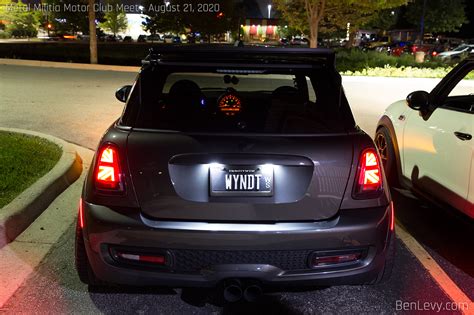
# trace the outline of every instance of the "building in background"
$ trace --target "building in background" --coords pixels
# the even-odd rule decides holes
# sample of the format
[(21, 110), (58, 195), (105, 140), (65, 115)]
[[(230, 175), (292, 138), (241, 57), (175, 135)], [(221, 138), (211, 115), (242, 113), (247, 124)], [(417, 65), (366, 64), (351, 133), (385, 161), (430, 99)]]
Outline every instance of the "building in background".
[(280, 38), (279, 25), (279, 21), (276, 16), (276, 12), (272, 4), (271, 0), (249, 0), (243, 2), (245, 8), (246, 16), (245, 20), (240, 24), (242, 40), (249, 42), (257, 42), (278, 41)]

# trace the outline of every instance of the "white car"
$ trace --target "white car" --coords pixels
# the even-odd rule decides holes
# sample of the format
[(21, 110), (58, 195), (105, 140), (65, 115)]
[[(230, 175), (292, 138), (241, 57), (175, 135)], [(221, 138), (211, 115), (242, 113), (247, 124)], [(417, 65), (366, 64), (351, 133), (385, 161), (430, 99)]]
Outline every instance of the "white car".
[(462, 44), (451, 51), (447, 51), (439, 53), (437, 56), (438, 59), (445, 62), (451, 62), (455, 63), (459, 62), (466, 57), (471, 53), (474, 53), (474, 44)]
[(389, 106), (378, 123), (375, 139), (385, 170), (388, 181), (392, 186), (407, 187), (429, 199), (447, 204), (474, 218), (474, 141), (472, 137), (474, 125), (474, 55), (459, 63), (430, 93), (423, 91), (416, 91), (409, 94), (406, 100), (396, 102)]

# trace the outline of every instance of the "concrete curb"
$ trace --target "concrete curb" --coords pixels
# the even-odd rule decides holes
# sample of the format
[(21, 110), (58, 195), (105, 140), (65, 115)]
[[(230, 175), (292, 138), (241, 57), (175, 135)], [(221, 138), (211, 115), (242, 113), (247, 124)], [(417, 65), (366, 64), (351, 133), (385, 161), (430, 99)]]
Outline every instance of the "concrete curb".
[(10, 59), (4, 58), (0, 58), (0, 65), (30, 66), (52, 68), (59, 68), (72, 69), (85, 70), (108, 71), (128, 72), (132, 72), (137, 73), (140, 69), (140, 67), (126, 66), (102, 65), (96, 64), (73, 63), (61, 62), (42, 61), (34, 60)]
[(76, 180), (78, 179), (82, 172), (82, 160), (72, 145), (58, 138), (32, 131), (13, 128), (0, 128), (0, 131), (19, 133), (40, 137), (57, 144), (62, 150), (62, 154), (58, 162), (50, 171), (31, 186), (24, 191), (11, 202), (2, 208), (0, 212), (0, 248), (11, 242), (27, 228), (49, 205), (52, 201)]

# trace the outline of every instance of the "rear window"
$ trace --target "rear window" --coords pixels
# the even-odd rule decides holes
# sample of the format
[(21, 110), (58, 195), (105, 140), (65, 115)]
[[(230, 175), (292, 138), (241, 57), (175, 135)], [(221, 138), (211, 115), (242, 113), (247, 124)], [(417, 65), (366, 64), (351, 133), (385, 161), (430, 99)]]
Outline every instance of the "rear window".
[[(208, 72), (179, 72), (151, 71), (145, 74), (143, 72), (133, 92), (130, 103), (137, 102), (141, 104), (130, 104), (126, 106), (139, 106), (134, 127), (139, 128), (180, 131), (185, 132), (230, 133), (312, 133), (339, 132), (345, 130), (340, 108), (340, 89), (329, 76), (317, 75), (311, 70), (294, 73), (228, 73)], [(140, 89), (140, 98), (136, 95)]]

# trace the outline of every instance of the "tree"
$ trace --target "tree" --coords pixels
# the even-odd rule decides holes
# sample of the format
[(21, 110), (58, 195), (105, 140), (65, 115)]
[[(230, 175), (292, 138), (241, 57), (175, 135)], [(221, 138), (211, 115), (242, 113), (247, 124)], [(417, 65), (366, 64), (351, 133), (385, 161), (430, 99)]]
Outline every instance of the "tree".
[(119, 0), (110, 0), (106, 3), (113, 9), (107, 11), (104, 17), (105, 21), (100, 23), (99, 22), (99, 26), (105, 30), (111, 32), (115, 37), (117, 33), (127, 30), (128, 25), (127, 18), (125, 12), (119, 9), (118, 5), (122, 2)]
[(318, 37), (320, 22), (325, 13), (326, 2), (332, 0), (274, 0), (274, 4), (276, 8), (281, 14), (283, 19), (287, 22), (289, 26), (303, 33), (309, 33), (310, 37), (310, 47), (316, 48), (317, 46)]
[(368, 0), (364, 1), (350, 0), (274, 0), (277, 9), (281, 12), (283, 19), (287, 21), (290, 26), (300, 30), (303, 33), (310, 34), (310, 47), (317, 47), (318, 34), (322, 28), (333, 29), (344, 29), (349, 22), (351, 26), (351, 35), (354, 36), (360, 26), (369, 21), (382, 10), (390, 8), (395, 8), (407, 3), (408, 0)]
[(373, 15), (373, 16), (368, 22), (363, 24), (363, 28), (374, 29), (387, 30), (393, 27), (397, 24), (397, 20), (399, 15), (398, 10), (391, 8), (392, 9), (387, 9), (375, 12), (377, 13)]
[(9, 36), (16, 37), (36, 37), (40, 23), (40, 13), (36, 11), (29, 10), (27, 6), (20, 1), (16, 2), (10, 1), (3, 1), (0, 3), (2, 6), (0, 13), (0, 20), (5, 21), (5, 30)]
[[(432, 32), (436, 33), (441, 32), (457, 32), (463, 24), (468, 23), (465, 13), (465, 4), (463, 0), (431, 0), (426, 2), (426, 10), (424, 20), (424, 29), (428, 32)], [(406, 20), (411, 21), (413, 26), (420, 27), (420, 23), (423, 9), (423, 0), (415, 0), (407, 6), (407, 10), (405, 16)]]
[(88, 12), (89, 28), (89, 33), (90, 41), (89, 39), (90, 57), (90, 63), (93, 64), (97, 64), (98, 62), (97, 40), (96, 29), (96, 24), (95, 19), (96, 17), (94, 8), (95, 0), (88, 0), (88, 4), (89, 8)]
[(387, 9), (392, 9), (398, 7), (407, 3), (407, 0), (373, 0), (363, 1), (343, 0), (331, 1), (331, 7), (328, 11), (327, 18), (330, 22), (340, 28), (346, 28), (348, 23), (350, 23), (349, 39), (346, 45), (348, 48), (353, 46), (356, 34), (362, 25), (366, 25), (379, 19), (385, 14), (387, 14)]
[[(145, 21), (143, 22), (143, 26), (144, 30), (150, 32), (151, 34), (162, 33), (180, 33), (184, 31), (185, 27), (183, 24), (183, 19), (184, 15), (180, 12), (164, 12), (157, 10), (153, 10), (156, 8), (157, 2), (156, 0), (144, 0), (144, 9)], [(182, 0), (175, 0), (172, 5), (181, 5)]]
[[(169, 5), (169, 11), (162, 12), (156, 9), (156, 1), (150, 0), (146, 0), (144, 4), (144, 13), (146, 16), (143, 28), (153, 34), (160, 33), (181, 33), (189, 31), (194, 33), (198, 32), (209, 38), (213, 35), (221, 34), (227, 31), (233, 30), (237, 31), (239, 26), (239, 18), (242, 14), (242, 8), (232, 0), (198, 0), (190, 2), (189, 0), (172, 0)], [(211, 10), (198, 12), (199, 7), (212, 8)], [(179, 11), (174, 11), (172, 6), (179, 7)], [(189, 3), (193, 6), (194, 12), (190, 11)]]
[(188, 29), (194, 32), (199, 32), (210, 40), (211, 36), (215, 35), (219, 35), (232, 30), (237, 30), (240, 26), (239, 21), (243, 15), (243, 8), (232, 0), (221, 0), (217, 1), (215, 0), (211, 1), (207, 0), (198, 0), (193, 2), (195, 6), (200, 3), (205, 4), (213, 3), (219, 5), (219, 10), (212, 10), (209, 12), (204, 12), (192, 14), (188, 14), (184, 19), (184, 23)]
[(68, 9), (69, 6), (84, 5), (88, 4), (87, 0), (47, 0), (43, 2), (48, 5), (56, 5), (60, 9), (48, 12), (47, 22), (52, 24), (52, 29), (55, 33), (60, 34), (76, 34), (77, 32), (81, 32), (85, 34), (89, 33), (88, 14), (80, 10), (72, 10)]

